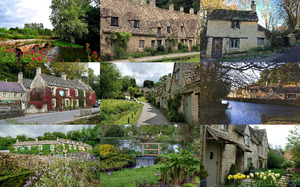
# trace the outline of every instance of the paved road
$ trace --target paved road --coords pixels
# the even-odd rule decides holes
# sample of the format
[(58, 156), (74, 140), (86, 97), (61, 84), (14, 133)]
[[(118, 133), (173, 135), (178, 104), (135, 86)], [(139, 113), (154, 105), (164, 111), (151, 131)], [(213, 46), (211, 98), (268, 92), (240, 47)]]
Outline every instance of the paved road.
[[(148, 61), (157, 60), (161, 59), (165, 57), (167, 58), (178, 57), (187, 56), (194, 55), (198, 55), (201, 53), (197, 52), (193, 52), (189, 53), (178, 53), (165, 55), (153, 56), (147, 57), (137, 58), (133, 60), (136, 62), (143, 62)], [(131, 61), (127, 59), (125, 60), (120, 60), (110, 61), (113, 62), (129, 62)]]
[[(67, 120), (72, 120), (74, 115), (78, 115), (80, 114), (80, 110), (70, 110), (72, 111), (54, 112), (49, 113), (31, 114), (27, 114), (23, 117), (15, 118), (12, 119), (16, 119), (19, 123), (30, 124), (55, 124), (55, 123)], [(0, 120), (0, 125), (11, 124), (13, 123), (7, 123), (7, 121), (5, 120)], [(99, 106), (98, 108), (91, 108), (92, 112), (100, 111), (100, 110)]]
[(138, 121), (137, 125), (150, 125), (167, 124), (173, 124), (167, 120), (164, 115), (161, 114), (161, 112), (149, 103), (142, 102), (144, 105), (142, 111), (142, 112)]

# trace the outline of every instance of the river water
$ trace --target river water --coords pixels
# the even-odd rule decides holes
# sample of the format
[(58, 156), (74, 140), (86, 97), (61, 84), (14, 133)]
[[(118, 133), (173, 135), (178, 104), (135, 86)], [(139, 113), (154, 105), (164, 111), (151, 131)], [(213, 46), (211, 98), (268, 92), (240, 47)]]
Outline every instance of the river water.
[(291, 116), (300, 115), (300, 107), (290, 106), (275, 105), (267, 104), (262, 104), (243, 102), (231, 101), (227, 101), (229, 102), (228, 109), (224, 112), (226, 113), (221, 114), (215, 118), (213, 123), (218, 124), (234, 124), (238, 125), (253, 124), (261, 124), (262, 122), (262, 116), (264, 115), (277, 116)]
[(74, 61), (81, 62), (88, 62), (88, 56), (84, 48), (71, 48), (56, 46), (52, 47), (50, 47), (50, 50), (47, 55), (56, 61), (63, 62), (61, 61), (68, 62), (76, 62)]

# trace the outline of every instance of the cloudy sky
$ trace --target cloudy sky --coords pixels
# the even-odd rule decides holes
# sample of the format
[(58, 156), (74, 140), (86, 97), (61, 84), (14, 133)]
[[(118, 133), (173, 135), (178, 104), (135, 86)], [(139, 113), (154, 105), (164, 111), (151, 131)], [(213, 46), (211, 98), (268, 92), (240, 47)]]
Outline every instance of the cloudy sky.
[[(82, 129), (83, 127), (88, 128), (88, 125), (1, 125), (0, 128), (0, 137), (3, 137), (10, 136), (14, 138), (18, 135), (22, 135), (23, 134), (29, 137), (35, 138), (36, 137), (42, 135), (46, 132), (61, 132), (67, 134), (68, 131)], [(96, 125), (90, 125), (92, 128)]]
[(94, 74), (97, 76), (98, 75), (100, 75), (100, 63), (88, 63), (89, 68), (92, 68), (94, 70)]
[(116, 64), (120, 71), (123, 77), (124, 76), (128, 75), (134, 77), (136, 80), (137, 85), (142, 86), (145, 79), (146, 80), (151, 80), (155, 82), (157, 82), (161, 76), (166, 75), (170, 73), (172, 73), (174, 63), (116, 63)]
[[(289, 131), (294, 129), (294, 125), (259, 125), (259, 129), (266, 129), (267, 131), (268, 141), (272, 148), (275, 148), (276, 144), (278, 146), (280, 145), (283, 150), (287, 144), (288, 143), (287, 138), (289, 135)], [(257, 126), (255, 125), (251, 125), (251, 127)]]
[(51, 23), (49, 19), (49, 17), (51, 14), (51, 9), (49, 8), (51, 4), (51, 0), (1, 0), (0, 3), (0, 27), (4, 27), (8, 28), (13, 27), (18, 27), (23, 28), (25, 23), (43, 23), (45, 29), (46, 28), (51, 29), (53, 28)]

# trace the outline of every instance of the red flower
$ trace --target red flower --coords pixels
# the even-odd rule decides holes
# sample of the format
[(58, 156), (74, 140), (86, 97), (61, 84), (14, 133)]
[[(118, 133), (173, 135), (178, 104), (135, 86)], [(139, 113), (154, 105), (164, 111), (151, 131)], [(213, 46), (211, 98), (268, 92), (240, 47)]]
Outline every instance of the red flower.
[(29, 53), (26, 51), (25, 50), (24, 55), (27, 55)]
[(38, 59), (38, 61), (41, 61), (42, 59), (41, 55)]
[(7, 53), (7, 50), (4, 52)]
[(37, 59), (34, 57), (33, 56), (32, 61), (35, 61)]

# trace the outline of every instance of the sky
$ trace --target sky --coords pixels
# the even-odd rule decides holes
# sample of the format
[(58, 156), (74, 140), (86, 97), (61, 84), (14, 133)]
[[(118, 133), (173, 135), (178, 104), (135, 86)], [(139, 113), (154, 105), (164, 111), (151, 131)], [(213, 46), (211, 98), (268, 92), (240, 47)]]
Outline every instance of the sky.
[(94, 63), (96, 62), (92, 63), (88, 63), (89, 68), (92, 68), (94, 70), (94, 74), (97, 76), (98, 75), (100, 75), (100, 63)]
[[(67, 132), (74, 130), (82, 129), (83, 127), (88, 128), (89, 125), (1, 125), (0, 128), (0, 137), (3, 137), (10, 136), (14, 138), (18, 135), (27, 135), (25, 136), (34, 138), (42, 135), (46, 132), (61, 132), (65, 134), (67, 134)], [(92, 128), (96, 125), (90, 125)]]
[(172, 73), (173, 69), (174, 63), (116, 63), (116, 64), (122, 75), (122, 76), (126, 76), (128, 75), (135, 78), (138, 86), (142, 86), (145, 79), (146, 80), (151, 80), (155, 82), (158, 82), (159, 78), (170, 73)]
[(25, 23), (43, 23), (44, 27), (44, 28), (53, 29), (52, 25), (49, 19), (50, 14), (51, 16), (51, 11), (50, 7), (51, 3), (51, 0), (1, 0), (0, 3), (0, 28), (3, 27), (9, 28), (12, 27), (16, 27), (23, 28)]
[[(287, 144), (288, 143), (287, 138), (289, 135), (289, 131), (294, 129), (294, 126), (296, 125), (259, 125), (259, 129), (266, 129), (267, 131), (268, 142), (272, 145), (272, 148), (275, 148), (275, 145), (279, 146), (280, 145), (283, 150)], [(251, 125), (251, 127), (252, 127), (257, 126), (257, 125)]]

